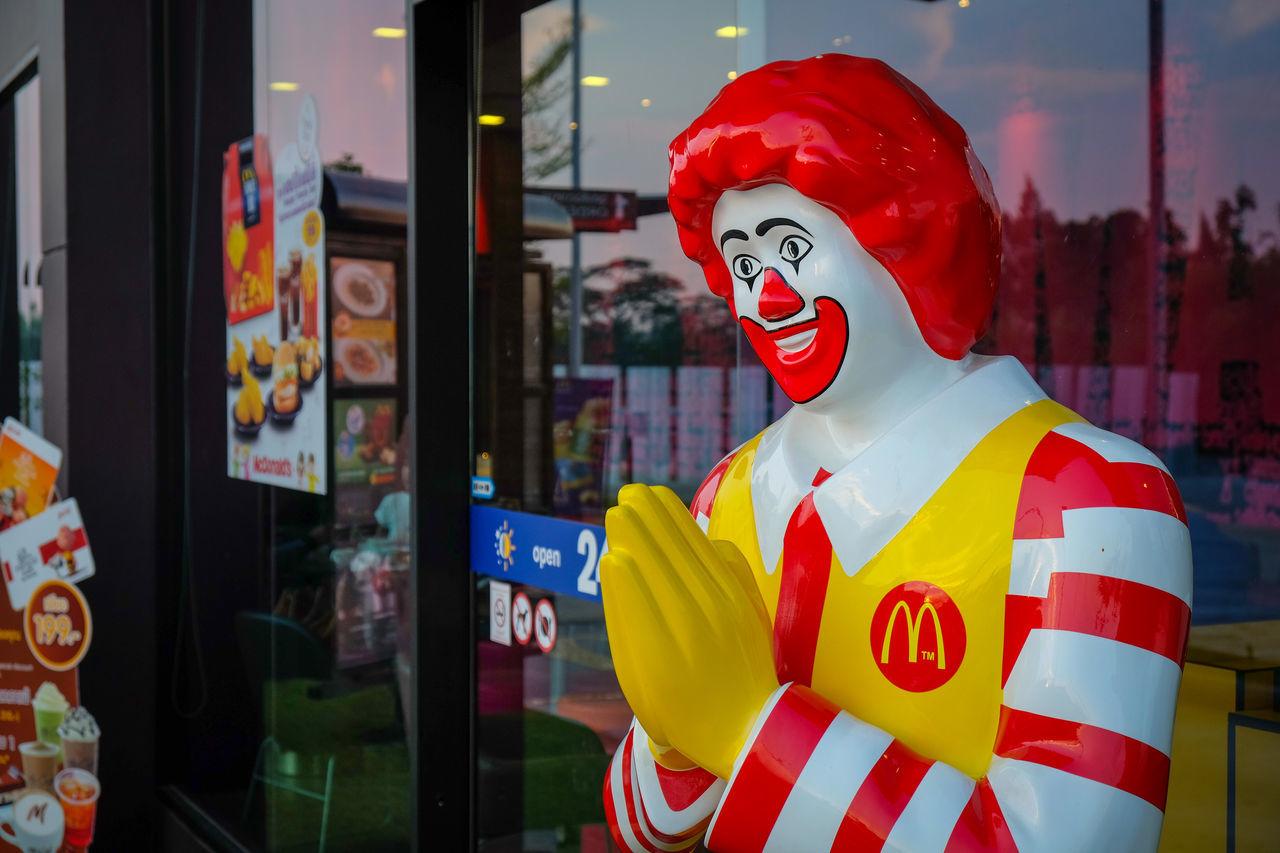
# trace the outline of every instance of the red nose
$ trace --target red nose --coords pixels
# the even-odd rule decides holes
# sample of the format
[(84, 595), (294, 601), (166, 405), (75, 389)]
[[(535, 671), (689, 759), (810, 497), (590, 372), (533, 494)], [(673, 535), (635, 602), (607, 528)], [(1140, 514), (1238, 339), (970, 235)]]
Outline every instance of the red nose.
[(804, 301), (796, 291), (792, 289), (775, 269), (767, 268), (764, 273), (762, 287), (758, 302), (758, 310), (761, 317), (767, 321), (777, 321), (785, 319), (801, 311), (804, 306)]

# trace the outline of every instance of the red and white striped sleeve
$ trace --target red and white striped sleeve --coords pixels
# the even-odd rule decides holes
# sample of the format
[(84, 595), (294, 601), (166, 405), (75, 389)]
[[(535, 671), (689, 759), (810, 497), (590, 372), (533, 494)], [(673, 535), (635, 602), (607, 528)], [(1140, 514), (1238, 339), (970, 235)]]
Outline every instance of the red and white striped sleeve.
[(1163, 816), (1175, 704), (1190, 619), (1190, 540), (1181, 501), (1166, 470), (1154, 456), (1136, 444), (1084, 424), (1069, 424), (1046, 435), (1027, 466), (1018, 506), (1005, 634), (1004, 695), (991, 766), (977, 782), (954, 768), (911, 751), (891, 734), (854, 718), (808, 688), (787, 684), (774, 693), (760, 715), (707, 832), (707, 847), (717, 853), (757, 851), (896, 851), (903, 852), (1156, 850)]
[(623, 850), (632, 853), (656, 853), (660, 851), (685, 851), (691, 849), (703, 836), (726, 785), (713, 774), (697, 766), (679, 770), (669, 769), (654, 759), (648, 737), (638, 722), (633, 722), (632, 727), (617, 749), (606, 777), (604, 792), (606, 818), (616, 844)]

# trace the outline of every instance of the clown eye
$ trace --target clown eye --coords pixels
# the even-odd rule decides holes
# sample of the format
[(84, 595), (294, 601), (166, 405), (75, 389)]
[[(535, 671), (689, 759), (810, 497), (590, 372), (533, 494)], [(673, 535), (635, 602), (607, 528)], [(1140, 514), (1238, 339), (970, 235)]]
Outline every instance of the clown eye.
[(804, 238), (797, 235), (792, 235), (784, 239), (779, 249), (780, 256), (791, 264), (794, 269), (798, 272), (799, 263), (809, 252), (812, 248), (812, 244)]
[(740, 254), (733, 259), (731, 266), (733, 273), (750, 287), (762, 268), (760, 261), (748, 254)]

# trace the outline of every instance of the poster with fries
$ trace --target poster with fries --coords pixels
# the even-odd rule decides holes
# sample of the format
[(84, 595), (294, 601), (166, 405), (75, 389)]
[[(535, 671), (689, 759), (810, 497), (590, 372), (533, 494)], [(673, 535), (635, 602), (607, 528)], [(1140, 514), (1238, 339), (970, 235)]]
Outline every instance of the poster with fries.
[(224, 375), (227, 396), (228, 476), (322, 495), (328, 491), (326, 462), (328, 414), (325, 373), (326, 330), (320, 307), (326, 304), (328, 266), (326, 262), (324, 217), (320, 210), (324, 174), (316, 145), (317, 115), (314, 98), (304, 97), (298, 123), (298, 138), (273, 152), (268, 136), (259, 134), (231, 144), (225, 155), (222, 218), (224, 289), (227, 324)]

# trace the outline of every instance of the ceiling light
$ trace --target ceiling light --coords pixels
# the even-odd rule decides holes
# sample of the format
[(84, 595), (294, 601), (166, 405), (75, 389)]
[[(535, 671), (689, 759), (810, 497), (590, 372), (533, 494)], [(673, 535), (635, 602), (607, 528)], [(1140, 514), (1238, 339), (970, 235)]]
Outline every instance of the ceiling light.
[(407, 30), (403, 28), (387, 27), (377, 27), (372, 32), (372, 36), (380, 38), (405, 38)]
[(727, 74), (728, 80), (734, 80), (738, 77), (738, 72), (730, 70)]
[(725, 26), (715, 30), (715, 36), (723, 38), (733, 38), (745, 36), (750, 32), (747, 27)]
[(592, 87), (603, 87), (608, 85), (610, 81), (610, 78), (602, 76), (589, 75), (581, 78), (582, 85)]
[(499, 126), (505, 124), (505, 117), (500, 115), (488, 114), (480, 114), (477, 120), (480, 125), (493, 126)]
[(651, 100), (647, 98), (641, 99), (641, 105), (646, 108), (651, 106)]
[(301, 87), (297, 82), (281, 81), (276, 81), (269, 84), (270, 90), (275, 91), (289, 92), (296, 91)]

